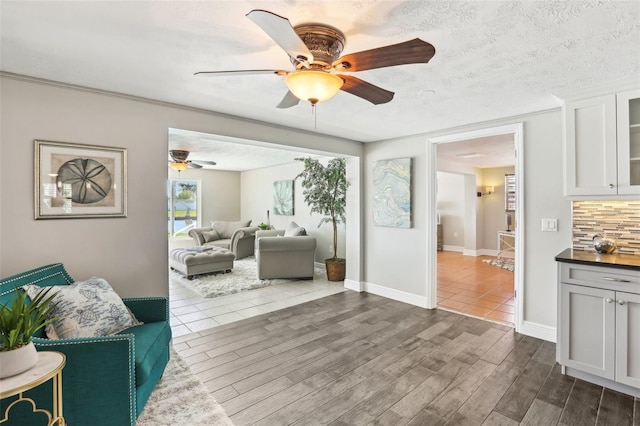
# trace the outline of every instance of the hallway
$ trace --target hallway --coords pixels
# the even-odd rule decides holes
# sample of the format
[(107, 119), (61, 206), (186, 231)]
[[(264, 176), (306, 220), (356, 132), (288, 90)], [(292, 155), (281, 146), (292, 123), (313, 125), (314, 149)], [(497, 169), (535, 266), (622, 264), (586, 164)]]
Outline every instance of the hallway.
[(460, 252), (442, 251), (437, 253), (438, 269), (438, 276), (437, 299), (439, 308), (462, 313), (512, 326), (514, 322), (514, 273), (504, 269), (484, 263), (483, 259), (494, 259), (490, 256), (465, 256)]

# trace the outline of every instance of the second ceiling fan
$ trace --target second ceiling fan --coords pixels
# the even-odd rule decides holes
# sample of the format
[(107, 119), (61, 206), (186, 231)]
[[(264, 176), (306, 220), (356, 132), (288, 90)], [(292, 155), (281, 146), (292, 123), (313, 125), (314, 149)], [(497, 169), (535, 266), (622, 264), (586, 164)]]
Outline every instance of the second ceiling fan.
[(340, 30), (328, 25), (316, 23), (305, 23), (293, 27), (288, 19), (268, 11), (256, 9), (246, 15), (270, 36), (288, 55), (295, 68), (294, 71), (268, 69), (221, 71), (198, 71), (194, 75), (219, 76), (261, 74), (272, 74), (284, 76), (289, 91), (276, 107), (287, 108), (297, 105), (300, 99), (309, 101), (312, 105), (331, 98), (340, 90), (350, 93), (377, 105), (389, 102), (393, 99), (394, 93), (350, 75), (342, 74), (398, 65), (417, 63), (427, 63), (435, 54), (434, 46), (418, 38), (404, 42), (341, 56), (347, 38)]

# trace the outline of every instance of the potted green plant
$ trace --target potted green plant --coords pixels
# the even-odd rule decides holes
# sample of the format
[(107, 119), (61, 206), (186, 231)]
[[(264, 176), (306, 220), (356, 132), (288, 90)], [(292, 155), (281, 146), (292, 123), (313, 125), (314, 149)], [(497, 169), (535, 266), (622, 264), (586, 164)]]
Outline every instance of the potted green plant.
[(311, 213), (317, 213), (323, 216), (318, 226), (319, 227), (324, 223), (331, 223), (333, 227), (333, 257), (325, 260), (328, 281), (344, 281), (346, 270), (346, 260), (337, 256), (337, 225), (346, 221), (345, 213), (346, 207), (346, 194), (349, 184), (346, 178), (346, 160), (341, 158), (331, 159), (326, 166), (314, 158), (295, 158), (304, 163), (304, 170), (295, 179), (301, 178), (304, 200), (307, 205), (311, 207)]
[(0, 363), (2, 367), (0, 371), (0, 378), (12, 376), (28, 370), (38, 362), (38, 355), (32, 340), (32, 336), (43, 327), (55, 320), (55, 318), (49, 318), (55, 305), (51, 304), (56, 294), (47, 297), (47, 293), (52, 289), (43, 289), (29, 302), (27, 293), (16, 288), (16, 295), (9, 305), (0, 305)]

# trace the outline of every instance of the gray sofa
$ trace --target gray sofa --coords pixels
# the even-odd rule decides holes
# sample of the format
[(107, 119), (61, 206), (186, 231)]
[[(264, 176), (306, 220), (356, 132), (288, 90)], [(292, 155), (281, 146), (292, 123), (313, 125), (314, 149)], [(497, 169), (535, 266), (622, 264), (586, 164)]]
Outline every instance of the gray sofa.
[(258, 279), (285, 278), (291, 278), (312, 279), (314, 275), (314, 258), (316, 246), (316, 237), (306, 235), (294, 236), (284, 236), (285, 230), (267, 230), (256, 232), (255, 245), (255, 254), (257, 266)]
[(255, 233), (259, 228), (250, 226), (251, 220), (234, 222), (226, 221), (212, 221), (211, 226), (191, 229), (188, 234), (196, 241), (196, 246), (205, 246), (209, 245), (224, 248), (232, 251), (235, 255), (236, 260), (254, 255), (254, 247)]

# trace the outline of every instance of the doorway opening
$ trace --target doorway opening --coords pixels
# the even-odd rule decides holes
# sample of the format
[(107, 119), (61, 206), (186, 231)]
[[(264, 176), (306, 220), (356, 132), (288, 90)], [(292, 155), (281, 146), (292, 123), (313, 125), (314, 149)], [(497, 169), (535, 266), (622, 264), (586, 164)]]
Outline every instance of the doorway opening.
[(523, 198), (521, 189), (523, 185), (523, 160), (516, 152), (522, 152), (522, 124), (515, 124), (429, 139), (428, 157), (430, 185), (428, 218), (433, 230), (428, 248), (428, 282), (427, 293), (432, 305), (480, 318), (520, 327), (522, 303), (521, 293), (523, 230), (516, 225), (523, 222)]

